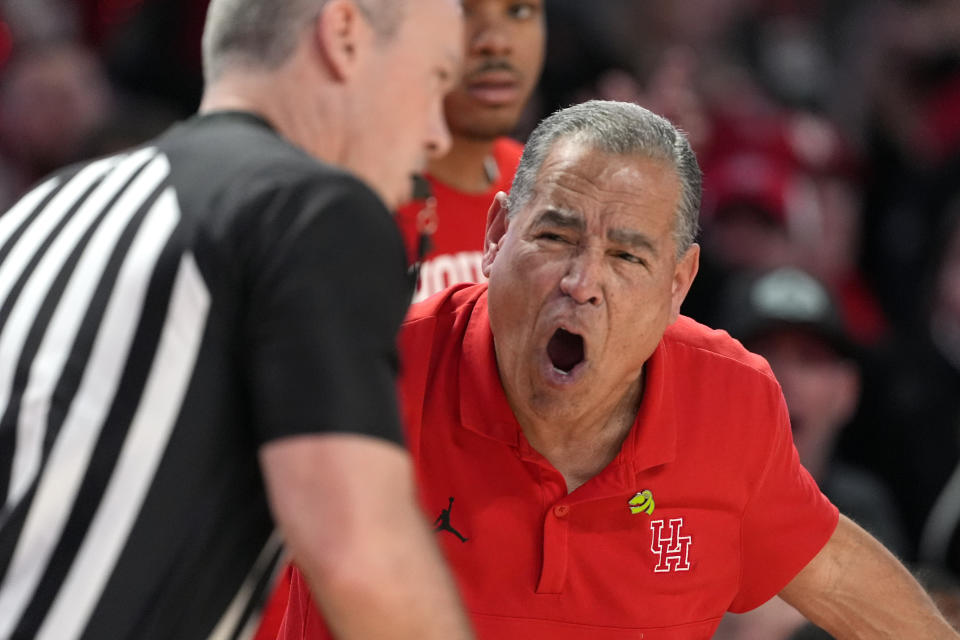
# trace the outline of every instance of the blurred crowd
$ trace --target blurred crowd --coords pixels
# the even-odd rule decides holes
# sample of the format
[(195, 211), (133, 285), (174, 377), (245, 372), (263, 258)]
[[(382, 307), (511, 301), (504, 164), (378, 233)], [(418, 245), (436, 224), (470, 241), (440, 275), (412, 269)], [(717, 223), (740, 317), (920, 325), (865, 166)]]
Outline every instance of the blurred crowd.
[[(960, 201), (960, 3), (955, 0), (608, 0), (548, 0), (547, 58), (541, 82), (515, 134), (520, 142), (539, 119), (557, 108), (594, 97), (636, 102), (670, 118), (689, 133), (704, 171), (701, 270), (683, 312), (707, 324), (726, 329), (769, 360), (784, 388), (801, 459), (839, 508), (865, 526), (924, 577), (946, 611), (960, 620)], [(201, 87), (199, 41), (205, 9), (202, 0), (6, 0), (0, 3), (0, 211), (52, 168), (144, 141), (196, 109)], [(735, 620), (720, 631), (730, 637), (784, 638), (802, 623), (783, 614), (759, 612), (752, 633)]]

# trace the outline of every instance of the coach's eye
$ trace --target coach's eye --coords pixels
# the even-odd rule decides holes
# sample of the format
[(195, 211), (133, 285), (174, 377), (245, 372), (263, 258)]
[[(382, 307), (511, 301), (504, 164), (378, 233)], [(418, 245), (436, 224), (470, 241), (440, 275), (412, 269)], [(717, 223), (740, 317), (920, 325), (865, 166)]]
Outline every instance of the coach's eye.
[(562, 235), (550, 232), (542, 232), (537, 234), (536, 238), (552, 242), (565, 243), (569, 244), (570, 240)]
[(618, 252), (614, 254), (617, 258), (630, 263), (635, 264), (642, 265), (646, 264), (645, 260), (633, 254), (626, 252)]

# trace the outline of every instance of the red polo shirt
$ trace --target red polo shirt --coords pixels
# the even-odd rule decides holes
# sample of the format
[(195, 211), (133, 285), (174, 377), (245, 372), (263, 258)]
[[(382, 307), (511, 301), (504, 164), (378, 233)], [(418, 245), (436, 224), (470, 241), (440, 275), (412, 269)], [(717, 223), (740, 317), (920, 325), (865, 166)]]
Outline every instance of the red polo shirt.
[[(772, 597), (821, 549), (836, 527), (838, 514), (797, 460), (781, 390), (765, 361), (726, 336), (683, 317), (670, 327), (645, 367), (645, 389), (638, 417), (617, 458), (598, 475), (568, 495), (562, 475), (528, 444), (510, 409), (499, 380), (487, 312), (485, 284), (455, 288), (412, 309), (402, 331), (403, 393), (409, 443), (418, 471), (423, 503), (437, 528), (437, 536), (455, 573), (480, 638), (709, 639), (724, 612), (750, 610)], [(283, 638), (315, 638), (318, 619), (302, 580), (296, 575)], [(630, 500), (645, 490), (651, 499)]]

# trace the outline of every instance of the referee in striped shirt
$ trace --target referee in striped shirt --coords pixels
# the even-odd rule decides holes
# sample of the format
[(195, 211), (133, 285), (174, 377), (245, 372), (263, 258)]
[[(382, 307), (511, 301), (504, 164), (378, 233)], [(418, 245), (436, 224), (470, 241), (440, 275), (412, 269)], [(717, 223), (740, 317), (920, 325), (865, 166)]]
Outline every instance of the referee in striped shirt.
[(199, 114), (141, 148), (64, 170), (36, 186), (0, 220), (0, 639), (150, 639), (239, 638), (253, 626), (248, 614), (281, 537), (307, 577), (318, 603), (340, 638), (470, 638), (470, 632), (450, 578), (415, 502), (410, 462), (402, 446), (394, 394), (395, 338), (408, 298), (403, 246), (387, 210), (409, 197), (410, 175), (449, 146), (440, 103), (458, 73), (462, 31), (455, 0), (212, 0), (204, 36), (206, 90)]

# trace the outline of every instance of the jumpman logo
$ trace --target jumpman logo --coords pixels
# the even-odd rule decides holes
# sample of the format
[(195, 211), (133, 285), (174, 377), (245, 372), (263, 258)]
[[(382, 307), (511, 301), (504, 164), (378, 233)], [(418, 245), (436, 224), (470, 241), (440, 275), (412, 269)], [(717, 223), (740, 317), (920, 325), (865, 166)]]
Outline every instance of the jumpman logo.
[(469, 539), (465, 537), (451, 525), (450, 520), (454, 498), (450, 496), (448, 507), (442, 510), (440, 514), (434, 522), (435, 531), (447, 531), (452, 533), (458, 537), (464, 543)]

